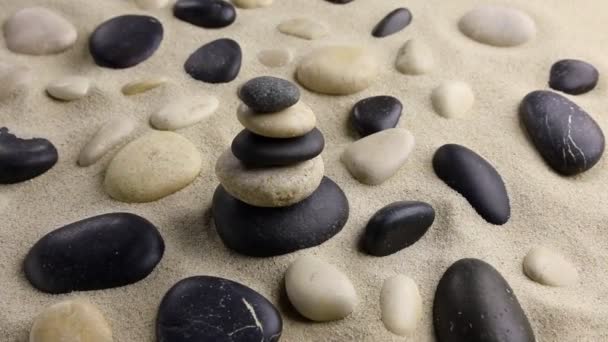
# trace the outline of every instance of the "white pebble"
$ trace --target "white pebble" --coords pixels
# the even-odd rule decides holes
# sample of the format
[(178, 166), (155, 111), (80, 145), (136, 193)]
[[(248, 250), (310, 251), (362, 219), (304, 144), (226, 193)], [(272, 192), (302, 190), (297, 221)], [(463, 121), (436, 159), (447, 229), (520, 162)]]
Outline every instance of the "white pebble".
[(429, 73), (434, 69), (435, 63), (432, 51), (429, 46), (420, 40), (416, 39), (408, 40), (399, 51), (396, 62), (396, 69), (403, 74), (412, 75), (420, 75)]
[(237, 112), (237, 117), (240, 123), (249, 130), (259, 135), (274, 138), (289, 138), (302, 136), (314, 129), (317, 121), (314, 113), (311, 108), (301, 101), (282, 111), (274, 113), (255, 113), (249, 107), (244, 104), (240, 105)]
[(89, 166), (95, 163), (105, 155), (110, 150), (122, 142), (132, 133), (135, 128), (136, 124), (132, 119), (126, 118), (119, 118), (110, 121), (103, 125), (95, 134), (88, 143), (84, 146), (80, 152), (78, 160), (78, 165), (84, 167)]
[(508, 47), (517, 46), (525, 43), (532, 39), (536, 34), (536, 26), (533, 20), (525, 12), (509, 7), (493, 5), (483, 5), (474, 9), (463, 16), (459, 22), (459, 28), (463, 34), (474, 40), (486, 44), (501, 47)]
[(155, 77), (146, 79), (134, 81), (127, 84), (122, 87), (122, 94), (129, 96), (134, 95), (148, 91), (158, 87), (166, 83), (167, 79), (163, 77)]
[(559, 287), (573, 285), (578, 282), (578, 272), (575, 266), (562, 255), (545, 247), (534, 247), (529, 252), (524, 259), (523, 263), (524, 273), (532, 280), (544, 285)]
[(0, 61), (0, 101), (18, 93), (27, 91), (32, 81), (32, 72), (28, 67), (20, 66), (5, 62)]
[(91, 85), (89, 78), (78, 76), (68, 76), (53, 81), (47, 86), (46, 91), (54, 99), (66, 101), (73, 101), (79, 99), (88, 95)]
[(311, 19), (305, 18), (295, 18), (283, 22), (278, 25), (278, 30), (283, 33), (289, 35), (297, 37), (304, 39), (311, 40), (318, 39), (326, 36), (329, 34), (329, 30), (326, 25), (318, 22)]
[(433, 91), (431, 97), (432, 103), (435, 110), (438, 114), (446, 118), (461, 118), (468, 115), (474, 104), (475, 100), (475, 95), (470, 87), (467, 83), (459, 81), (447, 81), (442, 84)]
[(232, 3), (236, 6), (240, 8), (249, 9), (257, 8), (261, 8), (270, 6), (273, 2), (273, 0), (232, 0)]
[(216, 111), (219, 106), (219, 100), (215, 97), (210, 95), (192, 99), (188, 98), (179, 99), (168, 103), (150, 117), (150, 123), (154, 128), (162, 130), (174, 130), (187, 127), (195, 124), (210, 116)]
[(135, 0), (136, 5), (142, 9), (146, 10), (159, 9), (165, 7), (169, 2), (169, 0)]
[(293, 60), (294, 56), (293, 52), (289, 49), (285, 48), (278, 48), (276, 49), (271, 49), (263, 50), (258, 53), (258, 58), (260, 62), (264, 65), (268, 67), (282, 67), (290, 64)]
[(382, 320), (386, 328), (393, 333), (402, 336), (411, 336), (414, 332), (422, 316), (422, 300), (416, 283), (410, 278), (403, 275), (398, 275), (386, 280), (383, 285), (380, 298), (381, 314)]

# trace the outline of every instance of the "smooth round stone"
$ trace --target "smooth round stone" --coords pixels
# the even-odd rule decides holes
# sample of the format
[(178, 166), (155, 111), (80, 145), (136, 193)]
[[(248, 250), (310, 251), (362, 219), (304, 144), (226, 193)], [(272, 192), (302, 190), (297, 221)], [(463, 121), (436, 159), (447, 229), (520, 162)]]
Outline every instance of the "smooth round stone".
[(195, 79), (209, 83), (225, 83), (234, 80), (240, 72), (242, 59), (242, 52), (240, 46), (236, 41), (229, 39), (219, 39), (204, 45), (196, 51), (189, 57), (184, 66), (186, 72)]
[(3, 26), (5, 41), (9, 50), (17, 53), (33, 55), (46, 55), (59, 53), (64, 51), (73, 46), (77, 39), (78, 34), (75, 27), (63, 17), (55, 12), (43, 7), (28, 7), (20, 10), (7, 19)]
[(239, 98), (252, 110), (257, 113), (269, 113), (278, 112), (292, 106), (298, 102), (300, 98), (300, 92), (298, 87), (290, 81), (284, 79), (268, 76), (262, 76), (251, 79), (242, 85), (238, 93)]
[(273, 0), (232, 0), (232, 3), (236, 6), (240, 8), (247, 9), (261, 8), (270, 6), (273, 2)]
[(578, 282), (578, 272), (575, 266), (562, 255), (548, 248), (540, 246), (532, 248), (525, 257), (523, 263), (524, 272), (531, 280), (544, 285), (559, 287), (573, 285)]
[(391, 128), (368, 136), (355, 142), (345, 149), (341, 157), (342, 162), (354, 178), (363, 184), (372, 185), (378, 185), (383, 183), (395, 174), (407, 160), (414, 148), (415, 144), (414, 136), (408, 130), (397, 128)]
[(87, 96), (91, 87), (91, 83), (88, 78), (79, 76), (68, 76), (52, 81), (46, 88), (48, 95), (55, 99), (65, 101), (74, 101)]
[(362, 241), (362, 248), (369, 254), (377, 256), (386, 256), (397, 252), (413, 244), (423, 237), (433, 223), (435, 218), (435, 212), (432, 206), (424, 202), (406, 201), (396, 202), (386, 206), (375, 213), (368, 223), (365, 230)]
[(300, 100), (298, 103), (280, 112), (263, 114), (264, 113), (256, 113), (247, 106), (243, 104), (240, 105), (237, 112), (237, 117), (240, 123), (247, 129), (259, 135), (272, 138), (290, 138), (302, 136), (308, 133), (314, 129), (316, 125), (316, 117), (312, 110)]
[(381, 292), (380, 298), (381, 318), (385, 327), (394, 334), (401, 336), (411, 336), (415, 331), (418, 324), (422, 317), (423, 307), (422, 299), (416, 284), (412, 279), (404, 275), (398, 275), (385, 280)]
[(592, 65), (586, 62), (578, 60), (567, 59), (556, 62), (551, 68), (549, 85), (553, 89), (574, 95), (584, 94), (594, 89), (598, 83), (599, 73), (597, 69)]
[(304, 39), (311, 40), (319, 39), (324, 37), (329, 34), (329, 30), (326, 25), (317, 21), (307, 18), (294, 18), (282, 22), (276, 27), (280, 32), (288, 35)]
[(461, 259), (453, 264), (443, 275), (437, 287), (433, 305), (433, 318), (435, 334), (438, 341), (459, 342), (484, 341), (511, 341), (532, 342), (536, 340), (532, 328), (524, 311), (518, 301), (512, 289), (499, 272), (490, 265), (478, 259)]
[(475, 101), (475, 96), (471, 88), (467, 83), (459, 81), (448, 81), (443, 83), (438, 87), (433, 90), (431, 97), (432, 104), (436, 112), (441, 116), (449, 119), (454, 118), (464, 118), (471, 110)]
[(129, 135), (133, 132), (136, 126), (136, 122), (129, 118), (125, 118), (121, 117), (110, 121), (103, 125), (92, 137), (82, 149), (79, 154), (78, 163), (79, 166), (86, 167), (94, 164), (112, 149), (117, 146), (122, 142), (126, 140)]
[(420, 39), (410, 39), (401, 48), (398, 53), (395, 65), (396, 69), (403, 74), (408, 75), (421, 75), (430, 73), (435, 67), (435, 60), (433, 56), (433, 53), (430, 47)]
[(168, 82), (167, 78), (161, 77), (153, 77), (151, 78), (143, 79), (130, 82), (123, 86), (121, 90), (124, 95), (129, 96), (136, 95), (157, 88)]
[(388, 36), (396, 33), (402, 30), (410, 24), (412, 20), (412, 15), (408, 8), (397, 8), (385, 16), (375, 27), (372, 32), (372, 35), (379, 38)]
[(351, 112), (351, 122), (356, 131), (363, 137), (388, 129), (396, 127), (401, 116), (403, 108), (402, 104), (397, 98), (390, 96), (374, 96), (362, 100), (356, 103)]
[(343, 319), (352, 313), (357, 305), (358, 299), (356, 291), (349, 278), (336, 267), (317, 258), (310, 256), (305, 256), (297, 259), (289, 266), (285, 276), (285, 286), (289, 300), (299, 313), (310, 320), (323, 322)]
[(33, 79), (33, 74), (30, 68), (0, 61), (0, 100), (4, 100), (14, 95), (27, 91)]
[(298, 82), (309, 90), (323, 94), (334, 95), (347, 95), (359, 92), (369, 87), (375, 80), (379, 73), (379, 66), (375, 58), (368, 50), (361, 47), (351, 46), (328, 46), (319, 49), (304, 58), (299, 65), (296, 72), (296, 77)]
[(58, 159), (58, 152), (54, 145), (49, 141), (43, 138), (25, 139), (21, 139), (10, 133), (7, 127), (0, 127), (0, 184), (12, 184), (22, 182), (40, 176), (52, 168), (56, 163)]
[(274, 68), (281, 67), (288, 65), (291, 63), (294, 57), (292, 50), (285, 48), (278, 48), (274, 49), (269, 49), (263, 50), (258, 53), (258, 59), (260, 63), (268, 67)]
[(143, 62), (152, 56), (159, 47), (163, 38), (164, 30), (162, 24), (154, 17), (139, 15), (123, 15), (108, 20), (99, 25), (91, 35), (89, 41), (89, 50), (96, 64), (103, 67), (119, 69), (132, 67)]
[(257, 168), (249, 167), (236, 158), (230, 148), (221, 155), (216, 164), (216, 174), (225, 190), (238, 199), (253, 206), (266, 207), (283, 207), (295, 204), (310, 196), (317, 188), (323, 178), (324, 170), (324, 164), (321, 156), (296, 164), (286, 166), (267, 168)]
[(219, 108), (219, 101), (215, 96), (209, 95), (204, 95), (193, 99), (189, 98), (181, 98), (168, 103), (150, 117), (150, 124), (155, 128), (161, 130), (174, 130), (191, 126), (211, 116)]
[(480, 5), (463, 16), (459, 22), (459, 28), (462, 33), (468, 37), (480, 43), (500, 47), (511, 47), (521, 45), (529, 41), (535, 37), (536, 33), (536, 25), (529, 15), (520, 10), (508, 7), (496, 5)]
[(133, 284), (147, 277), (161, 260), (164, 252), (164, 241), (155, 226), (147, 220), (137, 215), (126, 213), (112, 213), (88, 218), (59, 228), (42, 237), (29, 251), (24, 262), (24, 269), (26, 277), (33, 286), (43, 292), (55, 294), (68, 293), (74, 291), (83, 291), (107, 289)]
[(146, 10), (160, 9), (165, 7), (169, 4), (169, 0), (135, 0), (136, 5), (140, 8)]
[(163, 132), (155, 131), (147, 134), (128, 144), (117, 153), (108, 166), (105, 177), (104, 186), (107, 193), (113, 198), (120, 201), (130, 203), (137, 203), (152, 202), (172, 194), (186, 187), (199, 175), (202, 165), (201, 155), (197, 148), (188, 140), (181, 135), (171, 132)]
[(88, 301), (83, 299), (75, 299), (73, 300), (66, 300), (53, 305), (43, 310), (34, 320), (33, 326), (30, 331), (29, 342), (68, 341), (91, 342), (111, 342), (113, 341), (111, 328), (99, 309)]
[(179, 342), (212, 341), (239, 342), (259, 341), (264, 342), (278, 342), (282, 332), (282, 319), (279, 312), (269, 300), (249, 287), (233, 281), (221, 278), (209, 276), (196, 276), (181, 280), (172, 287), (164, 296), (159, 307), (156, 323), (156, 337), (158, 342)]
[(236, 19), (236, 11), (233, 5), (223, 0), (178, 0), (173, 7), (173, 13), (176, 18), (194, 25), (205, 28), (222, 28), (231, 25)]

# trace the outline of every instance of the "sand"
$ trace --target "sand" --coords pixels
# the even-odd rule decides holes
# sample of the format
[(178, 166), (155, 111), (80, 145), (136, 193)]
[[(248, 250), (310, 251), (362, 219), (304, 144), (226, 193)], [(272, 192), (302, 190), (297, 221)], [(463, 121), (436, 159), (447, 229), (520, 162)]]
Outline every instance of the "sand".
[[(174, 19), (169, 8), (151, 12), (165, 24), (166, 36), (158, 52), (149, 61), (130, 69), (114, 71), (95, 66), (87, 51), (87, 36), (102, 21), (118, 14), (146, 13), (127, 0), (5, 0), (0, 2), (0, 21), (24, 6), (43, 4), (62, 13), (78, 26), (80, 36), (75, 48), (56, 56), (36, 57), (11, 54), (0, 37), (0, 59), (28, 65), (35, 70), (36, 81), (28, 96), (0, 104), (0, 122), (22, 136), (44, 136), (55, 143), (61, 156), (57, 166), (43, 176), (21, 184), (0, 187), (0, 340), (25, 342), (35, 315), (44, 307), (68, 298), (85, 296), (100, 307), (112, 325), (116, 342), (154, 341), (155, 315), (162, 296), (175, 282), (189, 275), (223, 276), (254, 288), (279, 306), (284, 318), (283, 341), (404, 341), (386, 330), (380, 320), (379, 298), (383, 280), (396, 274), (406, 274), (417, 282), (423, 299), (423, 318), (412, 341), (432, 341), (432, 304), (435, 287), (445, 268), (462, 257), (478, 257), (492, 264), (504, 275), (514, 289), (540, 341), (608, 341), (608, 156), (584, 175), (565, 179), (547, 167), (524, 133), (517, 116), (517, 105), (528, 92), (547, 87), (550, 65), (560, 58), (582, 58), (608, 76), (608, 36), (605, 24), (608, 19), (608, 3), (595, 0), (513, 0), (508, 3), (529, 13), (539, 25), (537, 39), (521, 47), (505, 49), (480, 45), (462, 35), (457, 28), (458, 18), (475, 5), (494, 1), (407, 0), (415, 20), (405, 31), (384, 39), (373, 39), (370, 33), (376, 22), (391, 10), (405, 3), (399, 0), (358, 0), (344, 7), (319, 0), (277, 1), (268, 9), (240, 10), (235, 24), (222, 30), (204, 30)], [(328, 146), (323, 154), (327, 174), (343, 188), (351, 203), (351, 216), (343, 231), (322, 246), (279, 257), (262, 259), (239, 256), (224, 247), (210, 223), (209, 206), (218, 179), (210, 171), (200, 175), (191, 186), (162, 200), (147, 204), (127, 204), (114, 201), (102, 189), (103, 172), (115, 150), (89, 169), (76, 166), (79, 150), (105, 120), (127, 116), (138, 120), (137, 136), (149, 131), (148, 117), (172, 96), (209, 93), (221, 99), (220, 109), (207, 121), (178, 131), (193, 141), (207, 159), (215, 161), (242, 128), (236, 117), (238, 85), (255, 76), (268, 74), (292, 79), (295, 65), (271, 70), (256, 61), (258, 51), (283, 45), (296, 50), (296, 61), (315, 47), (333, 43), (358, 43), (368, 45), (377, 53), (383, 66), (381, 81), (359, 94), (341, 97), (320, 96), (303, 90), (303, 99), (316, 112)], [(83, 218), (113, 211), (129, 211), (146, 217), (160, 228), (166, 243), (166, 254), (152, 275), (137, 284), (115, 289), (55, 296), (39, 293), (27, 283), (20, 265), (30, 246), (52, 229)], [(348, 111), (357, 100), (372, 95), (394, 95), (403, 101), (406, 113), (398, 125), (412, 131), (418, 142), (409, 162), (390, 180), (379, 186), (369, 187), (355, 181), (339, 161), (341, 151), (356, 138), (347, 125)], [(320, 324), (306, 322), (288, 306), (283, 290), (283, 275), (291, 261), (302, 255), (315, 255), (338, 266), (352, 279), (361, 299), (356, 313), (342, 321)], [(465, 200), (436, 177), (430, 164), (434, 150), (446, 143), (461, 143), (489, 159), (503, 176), (511, 198), (513, 218), (503, 227), (492, 226), (479, 217)], [(365, 256), (355, 247), (367, 221), (376, 210), (396, 200), (419, 200), (431, 203), (437, 211), (436, 223), (419, 242), (399, 253), (383, 258)], [(238, 40), (244, 51), (244, 66), (237, 80), (223, 85), (205, 84), (191, 79), (182, 69), (183, 62), (199, 46), (221, 36)], [(579, 268), (580, 284), (567, 288), (544, 287), (529, 280), (522, 271), (522, 261), (531, 246), (545, 244), (561, 252)], [(465, 119), (446, 120), (433, 112), (430, 92), (444, 80), (469, 81), (478, 99), (471, 114)], [(438, 68), (430, 75), (413, 77), (400, 74), (393, 68), (395, 56), (405, 41), (414, 37), (425, 40), (435, 53)], [(96, 87), (88, 98), (70, 103), (54, 102), (43, 93), (47, 82), (73, 72), (93, 78)], [(284, 35), (275, 30), (278, 23), (298, 15), (319, 19), (331, 26), (331, 34), (321, 40), (307, 41)], [(574, 98), (608, 133), (607, 84), (603, 77), (595, 91)], [(127, 82), (152, 76), (168, 76), (171, 84), (137, 96), (123, 97), (120, 89)]]

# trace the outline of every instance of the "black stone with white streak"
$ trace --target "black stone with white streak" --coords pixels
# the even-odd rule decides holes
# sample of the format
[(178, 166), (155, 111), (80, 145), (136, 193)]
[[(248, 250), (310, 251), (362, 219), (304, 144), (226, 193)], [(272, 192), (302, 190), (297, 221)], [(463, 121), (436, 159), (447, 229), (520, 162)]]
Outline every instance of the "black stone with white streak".
[(380, 131), (396, 127), (402, 114), (403, 106), (401, 102), (396, 98), (391, 96), (374, 96), (362, 100), (356, 103), (351, 112), (351, 122), (355, 130), (363, 137), (376, 133)]
[(41, 138), (27, 139), (21, 139), (10, 133), (7, 127), (2, 127), (0, 130), (0, 184), (10, 184), (22, 182), (36, 177), (46, 172), (54, 166), (58, 159), (58, 153), (55, 147), (50, 141)]
[(89, 50), (95, 62), (100, 66), (118, 69), (132, 67), (144, 61), (153, 55), (160, 45), (163, 38), (163, 26), (155, 17), (136, 15), (125, 15), (110, 19), (97, 27), (90, 37), (89, 44)]
[(157, 342), (197, 342), (202, 341), (229, 342), (274, 342), (279, 340), (282, 330), (282, 319), (277, 309), (263, 296), (250, 288), (236, 282), (222, 278), (207, 276), (196, 276), (181, 280), (170, 289), (163, 298), (159, 308), (156, 327)]
[(578, 174), (590, 169), (600, 160), (605, 148), (605, 138), (601, 129), (595, 121), (582, 109), (578, 105), (561, 95), (550, 91), (536, 91), (527, 95), (522, 102), (520, 108), (520, 117), (532, 141), (547, 163), (558, 173), (569, 176)]
[(476, 259), (462, 259), (453, 264), (444, 274), (437, 287), (433, 307), (433, 314), (435, 333), (438, 342), (535, 342), (534, 333), (526, 315), (510, 286), (497, 270), (483, 261)]
[(281, 111), (297, 103), (300, 98), (300, 92), (298, 87), (290, 81), (284, 79), (268, 76), (260, 76), (252, 79), (245, 83), (240, 89), (238, 93), (240, 99), (250, 108), (255, 112), (260, 113), (269, 113)]
[(162, 258), (164, 251), (164, 241), (155, 226), (144, 218), (128, 213), (112, 213), (93, 217), (64, 226), (45, 235), (31, 248), (25, 259), (24, 266), (25, 275), (32, 285), (43, 292), (56, 294), (77, 291), (97, 290), (118, 287), (134, 283), (147, 277)]
[(223, 0), (178, 0), (173, 8), (174, 17), (200, 27), (207, 28), (222, 28), (230, 25), (236, 20), (236, 11), (233, 5)]
[(391, 35), (400, 31), (406, 27), (411, 23), (412, 19), (412, 15), (410, 11), (406, 8), (398, 8), (386, 15), (375, 27), (372, 32), (373, 37), (385, 37)]
[(466, 147), (454, 144), (449, 144), (441, 147), (436, 152), (433, 159), (433, 167), (436, 174), (441, 179), (449, 186), (464, 196), (480, 215), (487, 221), (493, 224), (500, 225), (504, 224), (510, 219), (510, 204), (508, 195), (502, 178), (492, 165), (476, 153)]
[(235, 41), (231, 39), (218, 39), (202, 46), (189, 57), (184, 66), (185, 70), (189, 74), (195, 79), (209, 83), (225, 83), (234, 80), (238, 75), (240, 71), (242, 59), (242, 52), (239, 44)]
[(567, 59), (559, 61), (552, 66), (550, 73), (550, 79), (549, 84), (551, 88), (570, 94), (575, 95), (586, 93), (594, 89), (598, 83), (599, 73), (597, 69), (592, 65), (586, 62), (578, 60)]

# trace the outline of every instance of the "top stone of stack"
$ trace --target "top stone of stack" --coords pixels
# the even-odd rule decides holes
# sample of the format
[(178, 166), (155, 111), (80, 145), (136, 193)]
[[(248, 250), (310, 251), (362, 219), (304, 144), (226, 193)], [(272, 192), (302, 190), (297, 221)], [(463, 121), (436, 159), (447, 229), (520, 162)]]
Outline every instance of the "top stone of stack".
[(288, 108), (296, 104), (300, 98), (300, 92), (297, 86), (290, 81), (270, 76), (263, 76), (252, 79), (244, 84), (239, 91), (239, 98), (253, 111), (259, 113), (269, 113), (278, 112)]

